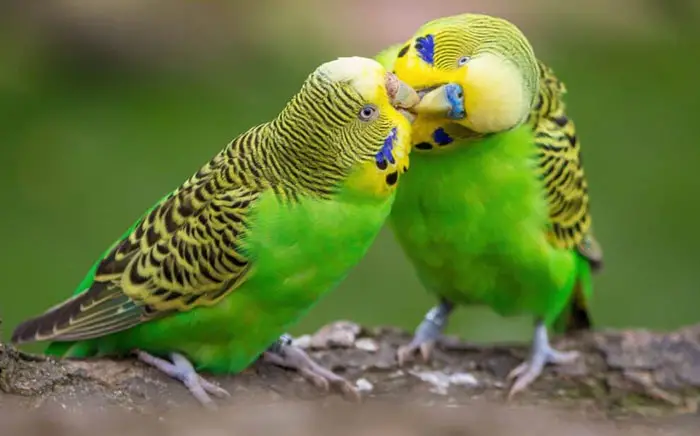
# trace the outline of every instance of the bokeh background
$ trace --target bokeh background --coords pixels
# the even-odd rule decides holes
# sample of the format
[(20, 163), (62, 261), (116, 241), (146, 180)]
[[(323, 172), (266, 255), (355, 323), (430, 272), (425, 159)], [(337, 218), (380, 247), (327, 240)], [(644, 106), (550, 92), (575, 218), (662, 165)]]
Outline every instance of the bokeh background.
[[(517, 23), (531, 39), (540, 58), (549, 63), (567, 84), (569, 109), (580, 132), (593, 203), (594, 227), (605, 251), (606, 269), (596, 279), (592, 311), (598, 327), (647, 327), (662, 330), (700, 321), (698, 198), (700, 191), (698, 131), (700, 124), (700, 2), (693, 0), (540, 0), (402, 1), (384, 0), (337, 2), (317, 0), (199, 1), (175, 0), (47, 0), (0, 2), (0, 312), (4, 340), (20, 320), (44, 310), (69, 295), (98, 255), (153, 202), (183, 181), (238, 133), (275, 115), (317, 64), (345, 54), (371, 56), (388, 44), (404, 41), (422, 22), (440, 16), (471, 11), (501, 15)], [(369, 325), (392, 324), (412, 329), (434, 301), (424, 292), (390, 233), (385, 229), (365, 259), (342, 285), (302, 320), (293, 333), (307, 332), (333, 319), (348, 318)], [(472, 341), (519, 340), (529, 338), (532, 322), (527, 317), (502, 319), (485, 309), (461, 309), (452, 319), (448, 330)]]

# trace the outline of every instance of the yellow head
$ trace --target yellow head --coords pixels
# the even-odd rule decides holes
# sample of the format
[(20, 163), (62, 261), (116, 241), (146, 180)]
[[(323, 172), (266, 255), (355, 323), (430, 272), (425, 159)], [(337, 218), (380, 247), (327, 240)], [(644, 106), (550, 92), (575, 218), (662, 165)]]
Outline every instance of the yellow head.
[(520, 30), (513, 24), (503, 19), (477, 14), (464, 14), (438, 19), (427, 23), (399, 50), (394, 66), (394, 71), (401, 79), (424, 95), (423, 101), (413, 109), (420, 115), (416, 122), (417, 126), (425, 115), (444, 122), (448, 120), (478, 134), (486, 134), (509, 130), (525, 121), (537, 97), (539, 72), (536, 58), (529, 42)]
[(345, 57), (323, 64), (312, 73), (302, 89), (283, 111), (276, 123), (288, 126), (304, 138), (303, 147), (295, 150), (299, 163), (313, 169), (309, 177), (317, 178), (320, 184), (337, 183), (362, 196), (384, 197), (395, 189), (400, 174), (407, 170), (411, 136), (410, 115), (406, 110), (420, 102), (417, 93), (374, 60), (361, 57)]

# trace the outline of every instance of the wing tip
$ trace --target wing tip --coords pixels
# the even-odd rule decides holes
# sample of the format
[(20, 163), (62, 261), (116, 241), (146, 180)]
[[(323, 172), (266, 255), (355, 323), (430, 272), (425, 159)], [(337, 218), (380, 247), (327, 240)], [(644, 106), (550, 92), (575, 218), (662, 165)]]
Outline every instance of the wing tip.
[(61, 334), (55, 330), (67, 321), (75, 310), (80, 308), (80, 304), (85, 300), (87, 294), (83, 293), (74, 296), (50, 308), (42, 314), (24, 321), (15, 328), (10, 339), (13, 344), (19, 344), (60, 339)]
[(27, 343), (36, 342), (39, 338), (39, 332), (41, 325), (41, 321), (44, 317), (44, 315), (27, 320), (19, 324), (14, 330), (10, 339), (11, 343), (17, 345)]
[(589, 258), (588, 261), (590, 265), (592, 273), (599, 273), (604, 270), (604, 265), (605, 265), (602, 259), (593, 259)]
[(593, 326), (590, 316), (586, 307), (582, 306), (576, 302), (572, 306), (567, 322), (565, 332), (568, 333), (572, 333), (591, 330)]

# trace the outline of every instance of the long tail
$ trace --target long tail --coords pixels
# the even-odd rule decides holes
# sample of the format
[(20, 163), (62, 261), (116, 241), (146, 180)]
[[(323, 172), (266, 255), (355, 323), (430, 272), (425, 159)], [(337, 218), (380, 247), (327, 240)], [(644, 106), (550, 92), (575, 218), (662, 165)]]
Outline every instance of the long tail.
[(558, 334), (565, 334), (582, 331), (590, 330), (593, 325), (589, 312), (588, 306), (592, 293), (592, 277), (593, 271), (596, 265), (591, 265), (590, 261), (581, 255), (577, 255), (577, 279), (574, 285), (570, 300), (566, 307), (552, 325), (552, 330)]

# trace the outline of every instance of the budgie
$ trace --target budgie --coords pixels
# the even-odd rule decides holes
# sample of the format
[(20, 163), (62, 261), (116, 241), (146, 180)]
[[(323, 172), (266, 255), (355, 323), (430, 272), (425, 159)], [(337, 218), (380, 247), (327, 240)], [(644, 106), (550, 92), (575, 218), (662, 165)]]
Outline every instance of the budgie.
[(282, 340), (283, 333), (344, 278), (363, 256), (384, 224), (392, 206), (399, 179), (409, 166), (411, 107), (418, 102), (418, 94), (374, 60), (360, 57), (338, 58), (315, 69), (277, 117), (242, 133), (175, 190), (165, 196), (135, 222), (93, 265), (71, 298), (17, 327), (12, 336), (12, 342), (51, 341), (45, 353), (65, 357), (114, 356), (131, 354), (183, 383), (203, 406), (216, 407), (210, 396), (227, 397), (228, 392), (200, 376), (198, 372), (239, 373), (262, 355), (264, 360), (296, 370), (322, 387), (334, 386), (353, 396), (358, 394), (351, 383), (312, 361), (302, 350)]
[(389, 225), (425, 288), (437, 297), (439, 303), (430, 310), (417, 328), (411, 343), (398, 349), (398, 359), (403, 363), (417, 351), (428, 361), (436, 340), (440, 337), (455, 305), (486, 305), (502, 316), (529, 314), (535, 318), (535, 331), (529, 358), (507, 375), (512, 382), (509, 398), (538, 378), (546, 364), (572, 363), (579, 353), (558, 351), (549, 345), (548, 326), (560, 333), (588, 329), (592, 326), (587, 306), (592, 293), (591, 274), (602, 266), (602, 251), (591, 230), (588, 189), (573, 121), (567, 116), (563, 98), (566, 89), (550, 68), (537, 59), (530, 43), (518, 27), (504, 19), (478, 14), (464, 14), (433, 20), (423, 25), (406, 43), (392, 46), (375, 57), (421, 95), (422, 101), (414, 108), (412, 169), (399, 186)]

